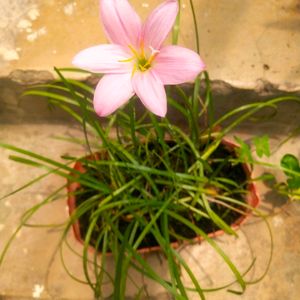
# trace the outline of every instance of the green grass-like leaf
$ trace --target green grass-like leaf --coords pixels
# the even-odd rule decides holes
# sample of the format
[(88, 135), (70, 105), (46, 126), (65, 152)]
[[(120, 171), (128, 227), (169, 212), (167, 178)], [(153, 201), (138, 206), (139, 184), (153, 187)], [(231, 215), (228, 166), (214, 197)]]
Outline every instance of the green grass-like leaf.
[[(168, 103), (179, 113), (183, 120), (180, 126), (167, 118), (159, 118), (145, 111), (140, 113), (136, 108), (134, 99), (116, 114), (105, 119), (98, 118), (94, 112), (92, 104), (93, 89), (85, 83), (64, 77), (64, 72), (76, 72), (78, 69), (55, 69), (59, 79), (48, 85), (40, 85), (36, 89), (25, 92), (25, 95), (40, 97), (70, 114), (82, 128), (83, 133), (82, 137), (70, 138), (59, 137), (84, 147), (81, 158), (65, 157), (65, 162), (1, 142), (0, 147), (15, 153), (9, 156), (13, 161), (35, 168), (46, 170), (44, 173), (18, 189), (4, 196), (3, 199), (26, 188), (51, 174), (55, 174), (64, 178), (68, 182), (78, 182), (81, 188), (74, 192), (78, 200), (76, 209), (66, 222), (60, 241), (60, 253), (63, 265), (69, 275), (76, 281), (89, 285), (98, 299), (104, 298), (103, 285), (109, 281), (114, 287), (113, 298), (120, 300), (125, 299), (128, 282), (134, 282), (134, 278), (130, 278), (130, 268), (135, 269), (149, 279), (159, 284), (175, 299), (187, 300), (191, 291), (201, 299), (205, 299), (205, 293), (215, 291), (223, 288), (237, 294), (243, 293), (247, 285), (262, 279), (266, 273), (249, 283), (244, 277), (254, 265), (255, 258), (245, 272), (240, 271), (234, 264), (216, 241), (209, 237), (205, 224), (209, 224), (213, 230), (221, 229), (228, 234), (237, 235), (225, 218), (231, 214), (244, 215), (249, 211), (265, 220), (257, 210), (250, 207), (244, 200), (250, 179), (238, 180), (234, 177), (228, 177), (228, 169), (240, 165), (241, 161), (276, 168), (275, 164), (266, 164), (254, 160), (249, 145), (237, 136), (236, 140), (240, 147), (237, 149), (238, 157), (231, 151), (225, 158), (218, 155), (218, 150), (223, 149), (222, 140), (225, 135), (262, 109), (269, 107), (276, 110), (278, 104), (288, 101), (300, 102), (297, 96), (280, 97), (260, 102), (248, 104), (234, 109), (215, 121), (214, 108), (208, 72), (201, 73), (193, 87), (192, 92), (188, 92), (182, 87), (169, 88), (181, 101), (176, 100), (168, 93)], [(181, 231), (175, 229), (181, 227), (191, 234), (197, 235), (210, 245), (223, 260), (236, 279), (221, 287), (204, 289), (178, 251), (170, 246), (170, 242), (177, 238), (180, 243), (191, 239)], [(87, 220), (85, 231), (81, 232), (83, 244), (82, 253), (77, 253), (73, 248), (73, 254), (81, 258), (85, 279), (78, 278), (70, 271), (64, 258), (62, 248), (68, 245), (67, 236), (73, 224), (79, 221)], [(167, 279), (161, 277), (138, 250), (150, 236), (154, 244), (160, 246), (168, 264)], [(296, 157), (289, 155), (283, 158), (281, 166), (287, 177), (288, 189), (299, 189), (299, 162)], [(57, 195), (58, 191), (25, 213), (17, 230), (24, 226), (37, 227), (50, 226), (51, 224), (32, 224), (30, 219), (39, 208), (52, 202)], [(268, 156), (271, 154), (268, 138), (264, 135), (254, 140), (258, 157)], [(114, 274), (108, 274), (106, 270), (108, 255), (112, 256), (115, 262)], [(15, 236), (17, 231), (7, 243), (0, 257), (0, 266)], [(70, 165), (80, 160), (86, 172), (75, 171)], [(193, 285), (185, 286), (181, 271), (185, 271)], [(142, 297), (144, 287), (136, 286), (137, 293), (136, 298)], [(241, 290), (235, 291), (230, 287), (234, 282), (239, 284)], [(195, 26), (197, 25), (193, 3), (190, 0)], [(205, 128), (199, 127), (200, 119), (204, 118)], [(174, 43), (178, 38), (178, 31), (174, 31)], [(223, 129), (215, 133), (214, 130), (222, 125)], [(95, 250), (92, 256), (90, 252), (92, 246)], [(200, 95), (204, 94), (203, 102)]]

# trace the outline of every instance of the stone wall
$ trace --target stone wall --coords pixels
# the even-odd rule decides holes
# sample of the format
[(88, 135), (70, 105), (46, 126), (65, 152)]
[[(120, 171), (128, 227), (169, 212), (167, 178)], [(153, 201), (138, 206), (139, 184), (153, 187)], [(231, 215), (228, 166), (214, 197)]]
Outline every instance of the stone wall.
[[(240, 87), (255, 88), (258, 79), (262, 79), (278, 86), (282, 89), (295, 90), (300, 88), (300, 0), (272, 0), (268, 1), (254, 0), (194, 0), (195, 8), (197, 17), (200, 40), (201, 54), (206, 63), (212, 79), (223, 80), (235, 86)], [(98, 0), (1, 0), (0, 13), (0, 76), (7, 76), (16, 69), (29, 70), (42, 70), (53, 71), (53, 66), (62, 67), (70, 66), (72, 58), (79, 50), (96, 44), (105, 43), (106, 39), (99, 21)], [(181, 0), (181, 29), (179, 43), (191, 48), (196, 49), (191, 11), (188, 0)], [(141, 16), (145, 19), (151, 10), (161, 2), (160, 0), (132, 0), (131, 2)]]

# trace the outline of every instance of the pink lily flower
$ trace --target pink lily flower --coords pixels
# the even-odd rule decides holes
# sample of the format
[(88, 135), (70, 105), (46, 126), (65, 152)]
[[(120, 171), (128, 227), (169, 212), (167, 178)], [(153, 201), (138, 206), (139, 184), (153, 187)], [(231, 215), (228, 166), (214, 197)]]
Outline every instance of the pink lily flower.
[(148, 110), (159, 116), (164, 117), (167, 111), (167, 99), (164, 85), (174, 85), (194, 80), (199, 73), (205, 68), (204, 64), (199, 55), (193, 51), (179, 46), (163, 46), (163, 43), (171, 30), (178, 12), (178, 0), (166, 0), (152, 12), (144, 24), (127, 0), (100, 0), (101, 17), (106, 34), (111, 44), (104, 44), (85, 49), (77, 54), (73, 60), (75, 66), (97, 73), (104, 73), (96, 88), (94, 96), (94, 109), (99, 116), (107, 116), (124, 104), (135, 94), (137, 95)]

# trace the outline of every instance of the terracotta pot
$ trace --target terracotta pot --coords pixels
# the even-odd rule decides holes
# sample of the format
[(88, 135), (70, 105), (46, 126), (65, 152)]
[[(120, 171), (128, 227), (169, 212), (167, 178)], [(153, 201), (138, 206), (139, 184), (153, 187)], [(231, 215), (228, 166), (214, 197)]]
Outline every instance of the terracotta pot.
[[(76, 198), (74, 195), (75, 191), (80, 188), (80, 184), (77, 182), (70, 182), (67, 187), (68, 193), (68, 200), (69, 214), (71, 215), (76, 209)], [(250, 183), (248, 186), (248, 193), (246, 197), (246, 201), (249, 206), (255, 208), (259, 205), (260, 201), (259, 197), (257, 193), (256, 187), (254, 183)], [(241, 226), (251, 214), (250, 208), (247, 212), (230, 225), (235, 230)], [(175, 249), (184, 244), (197, 243), (203, 241), (203, 237), (199, 236), (188, 241), (180, 242), (174, 242), (170, 245)], [(77, 221), (72, 225), (75, 238), (82, 244), (84, 243), (82, 237), (81, 237), (79, 221)], [(154, 246), (150, 247), (138, 249), (138, 253), (147, 253), (161, 250), (161, 246)], [(238, 146), (233, 143), (223, 139), (222, 144), (227, 148), (233, 151)], [(83, 173), (85, 172), (83, 165), (79, 160), (74, 166), (73, 169)], [(224, 234), (224, 230), (218, 230), (207, 234), (210, 237), (216, 237)], [(243, 168), (247, 177), (251, 179), (251, 172), (250, 168), (247, 164), (243, 164)], [(89, 159), (99, 159), (99, 152), (96, 155), (86, 157)], [(91, 250), (95, 249), (91, 246), (90, 246)], [(111, 253), (107, 253), (108, 255)]]

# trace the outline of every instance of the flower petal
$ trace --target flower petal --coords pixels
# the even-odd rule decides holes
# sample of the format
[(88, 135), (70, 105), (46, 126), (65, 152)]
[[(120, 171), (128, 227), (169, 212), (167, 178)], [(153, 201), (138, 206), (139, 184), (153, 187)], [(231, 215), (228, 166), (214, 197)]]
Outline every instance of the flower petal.
[(142, 39), (145, 47), (151, 47), (158, 50), (161, 46), (164, 41), (171, 30), (176, 18), (178, 11), (178, 4), (177, 0), (167, 0), (155, 9), (150, 15), (146, 21), (143, 28)]
[(127, 0), (100, 0), (101, 17), (104, 27), (107, 36), (112, 43), (119, 44), (123, 46), (131, 45), (135, 47), (139, 46), (142, 23), (140, 18), (134, 10)]
[(94, 108), (96, 112), (99, 116), (106, 116), (114, 112), (118, 108), (127, 102), (134, 94), (131, 82), (131, 74), (129, 73), (127, 74), (120, 74), (104, 75), (97, 85), (94, 96)]
[(179, 84), (190, 81), (193, 81), (200, 72), (205, 69), (205, 64), (197, 53), (189, 49), (178, 46), (167, 46), (162, 48), (159, 53), (156, 57), (154, 63), (153, 61), (152, 69), (159, 77), (164, 85), (172, 85)]
[(132, 70), (133, 66), (131, 61), (124, 62), (124, 60), (128, 60), (130, 58), (130, 54), (126, 50), (126, 48), (118, 45), (108, 44), (104, 44), (85, 49), (78, 53), (74, 58), (72, 62), (74, 65), (80, 68), (94, 72), (101, 73), (128, 73)]
[(148, 110), (157, 115), (163, 117), (166, 115), (167, 109), (167, 102), (166, 93), (163, 85), (160, 79), (156, 75), (155, 73), (150, 70), (145, 72), (136, 72), (132, 80), (133, 89), (142, 102)]

